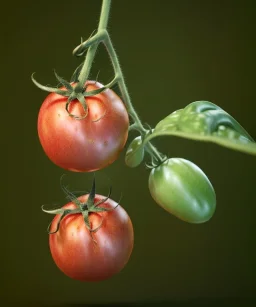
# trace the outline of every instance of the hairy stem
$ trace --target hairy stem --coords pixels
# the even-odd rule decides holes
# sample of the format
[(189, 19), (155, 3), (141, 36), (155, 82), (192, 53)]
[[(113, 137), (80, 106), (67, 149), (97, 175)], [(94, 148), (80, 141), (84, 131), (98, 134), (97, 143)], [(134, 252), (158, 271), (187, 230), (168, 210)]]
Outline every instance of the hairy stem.
[[(76, 87), (82, 89), (89, 76), (92, 64), (99, 44), (99, 42), (96, 42), (90, 46), (86, 54), (86, 58), (85, 60), (78, 79), (80, 81), (79, 82)], [(98, 26), (98, 32), (107, 28), (108, 21), (111, 3), (111, 0), (103, 0), (101, 9), (99, 25)]]
[(97, 50), (98, 44), (96, 44), (91, 46), (90, 46), (87, 52), (85, 60), (78, 79), (79, 81), (77, 85), (76, 84), (76, 88), (80, 88), (81, 89), (83, 88), (85, 83), (89, 76), (92, 64)]
[[(129, 130), (136, 129), (140, 133), (142, 137), (145, 136), (148, 130), (143, 126), (140, 119), (133, 106), (125, 83), (124, 78), (117, 54), (114, 48), (111, 40), (107, 30), (107, 26), (110, 12), (111, 0), (103, 0), (102, 5), (99, 24), (97, 33), (91, 38), (84, 43), (83, 43), (74, 50), (73, 54), (77, 54), (80, 49), (86, 48), (89, 46), (84, 63), (82, 68), (78, 79), (79, 81), (76, 87), (79, 91), (83, 88), (86, 81), (89, 75), (91, 68), (98, 46), (101, 41), (103, 42), (106, 48), (111, 60), (115, 74), (115, 78), (117, 82), (123, 98), (125, 104), (128, 112), (130, 116), (134, 122)], [(155, 147), (149, 142), (145, 148), (149, 154), (154, 156), (160, 163), (163, 159), (161, 155)]]
[[(125, 83), (124, 78), (121, 67), (119, 63), (118, 57), (111, 40), (107, 32), (106, 34), (106, 39), (103, 41), (109, 54), (115, 73), (118, 77), (118, 85), (127, 108), (127, 110), (129, 114), (132, 118), (136, 126), (136, 130), (138, 130), (141, 134), (143, 136), (145, 135), (147, 131), (142, 124), (139, 117), (136, 112), (131, 102), (131, 100)], [(148, 154), (152, 154), (160, 161), (162, 161), (162, 158), (160, 154), (156, 148), (150, 143), (148, 143), (148, 145), (145, 149), (150, 153)]]
[(101, 30), (103, 30), (107, 28), (108, 21), (109, 17), (111, 2), (111, 0), (103, 0), (102, 4), (101, 13), (98, 29), (98, 31)]
[(117, 54), (114, 48), (108, 33), (106, 33), (106, 37), (104, 41), (103, 41), (109, 54), (115, 73), (118, 77), (118, 81), (117, 82), (119, 87), (126, 106), (129, 114), (132, 118), (133, 120), (136, 124), (138, 130), (143, 134), (145, 134), (147, 130), (144, 128), (133, 106), (125, 83), (124, 78), (119, 62)]

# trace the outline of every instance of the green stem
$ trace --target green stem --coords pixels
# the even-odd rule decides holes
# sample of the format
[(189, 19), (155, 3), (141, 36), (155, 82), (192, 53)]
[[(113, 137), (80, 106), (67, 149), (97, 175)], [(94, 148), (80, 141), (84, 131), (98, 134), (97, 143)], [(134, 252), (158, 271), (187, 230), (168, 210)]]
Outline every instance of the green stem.
[(149, 141), (145, 147), (145, 149), (151, 156), (151, 154), (160, 162), (164, 162), (162, 161), (166, 158), (165, 157), (163, 158), (155, 146), (153, 146)]
[[(118, 57), (111, 40), (107, 32), (106, 34), (106, 39), (103, 41), (109, 54), (115, 73), (118, 77), (118, 84), (128, 112), (132, 118), (135, 124), (135, 126), (134, 126), (141, 134), (143, 136), (145, 135), (147, 131), (142, 124), (139, 117), (136, 112), (131, 102), (131, 100), (125, 83), (124, 78), (121, 67), (119, 63)], [(155, 147), (149, 142), (146, 148), (145, 149), (150, 153), (148, 154), (153, 154), (161, 163), (162, 159), (161, 155)]]
[(76, 86), (77, 89), (82, 89), (89, 76), (93, 61), (97, 50), (98, 44), (96, 44), (89, 47), (87, 52), (86, 57), (78, 79), (79, 81), (77, 85)]
[(100, 19), (98, 28), (98, 32), (99, 30), (103, 30), (107, 28), (108, 21), (109, 17), (111, 2), (111, 0), (103, 0), (102, 5)]
[[(79, 76), (79, 82), (76, 87), (76, 91), (82, 90), (87, 79), (89, 75), (91, 68), (98, 46), (100, 42), (104, 43), (111, 60), (115, 74), (115, 79), (116, 79), (122, 95), (125, 104), (128, 112), (134, 123), (131, 127), (131, 129), (135, 129), (139, 131), (142, 137), (147, 133), (147, 129), (145, 129), (131, 102), (131, 100), (125, 83), (124, 78), (118, 58), (117, 54), (114, 48), (111, 40), (109, 35), (107, 31), (107, 26), (110, 12), (111, 0), (103, 0), (101, 10), (100, 19), (97, 32), (94, 36), (83, 43), (74, 50), (73, 53), (79, 55), (79, 50), (87, 48), (89, 46), (84, 63)], [(161, 155), (155, 147), (149, 142), (145, 148), (148, 153), (154, 156), (160, 163), (163, 159)]]
[(106, 33), (106, 37), (104, 41), (103, 41), (109, 54), (114, 70), (115, 73), (118, 79), (117, 83), (119, 87), (126, 106), (128, 112), (136, 124), (137, 128), (141, 133), (143, 135), (145, 135), (146, 131), (147, 131), (143, 126), (131, 102), (131, 100), (125, 83), (124, 78), (121, 67), (119, 63), (118, 57), (116, 52), (114, 48), (108, 33)]
[[(92, 65), (99, 43), (100, 42), (96, 42), (96, 43), (90, 46), (86, 54), (86, 58), (85, 60), (78, 79), (79, 79), (79, 83), (76, 85), (77, 90), (82, 89), (89, 76)], [(111, 0), (103, 0), (101, 9), (99, 25), (98, 26), (98, 32), (107, 28), (108, 21), (111, 3)]]

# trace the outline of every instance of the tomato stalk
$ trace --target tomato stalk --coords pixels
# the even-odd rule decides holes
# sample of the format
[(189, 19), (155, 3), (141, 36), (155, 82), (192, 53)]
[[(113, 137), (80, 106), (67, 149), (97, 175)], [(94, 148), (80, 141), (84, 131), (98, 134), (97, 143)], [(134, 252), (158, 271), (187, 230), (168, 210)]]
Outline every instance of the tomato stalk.
[[(122, 96), (128, 112), (134, 123), (129, 127), (129, 131), (133, 130), (137, 130), (143, 138), (147, 134), (148, 130), (144, 127), (135, 109), (132, 104), (124, 78), (124, 77), (118, 58), (117, 54), (115, 50), (109, 34), (107, 30), (107, 26), (110, 12), (111, 0), (103, 0), (102, 5), (99, 23), (97, 33), (88, 39), (87, 41), (83, 42), (73, 50), (73, 55), (77, 56), (81, 56), (85, 51), (88, 47), (85, 60), (78, 78), (79, 81), (76, 87), (77, 90), (81, 89), (85, 83), (89, 75), (95, 54), (99, 44), (102, 42), (105, 46), (110, 58), (113, 68), (115, 75), (115, 77), (111, 84), (117, 83), (121, 92)], [(156, 147), (149, 143), (145, 149), (150, 155), (153, 159), (153, 156), (159, 163), (163, 162), (163, 156), (159, 152)]]
[(78, 90), (83, 88), (86, 81), (87, 81), (96, 52), (100, 41), (100, 37), (103, 36), (104, 38), (104, 31), (107, 27), (110, 9), (111, 4), (111, 0), (103, 0), (102, 5), (99, 24), (98, 27), (97, 35), (95, 40), (90, 46), (88, 49), (85, 60), (78, 78), (79, 81), (75, 88)]

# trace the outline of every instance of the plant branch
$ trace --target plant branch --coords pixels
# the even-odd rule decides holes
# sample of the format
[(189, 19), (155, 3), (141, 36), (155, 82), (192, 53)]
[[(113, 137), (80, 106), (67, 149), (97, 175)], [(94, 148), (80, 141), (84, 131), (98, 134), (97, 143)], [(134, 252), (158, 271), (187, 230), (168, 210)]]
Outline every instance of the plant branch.
[(101, 14), (99, 23), (98, 27), (98, 31), (101, 30), (106, 29), (107, 27), (109, 17), (111, 2), (111, 0), (103, 0), (102, 5)]
[[(99, 43), (97, 40), (95, 43), (90, 46), (87, 52), (85, 60), (78, 79), (79, 81), (75, 88), (78, 91), (82, 89), (89, 76), (92, 64), (98, 47)], [(102, 5), (100, 16), (100, 19), (98, 27), (98, 32), (107, 28), (107, 26), (109, 15), (111, 3), (111, 0), (103, 0)]]
[[(110, 37), (107, 30), (107, 26), (110, 12), (111, 0), (103, 0), (102, 5), (99, 23), (97, 32), (94, 36), (90, 37), (87, 41), (82, 43), (74, 49), (73, 54), (79, 56), (83, 54), (86, 48), (88, 49), (84, 63), (78, 78), (79, 82), (76, 86), (76, 91), (82, 90), (87, 79), (89, 75), (91, 68), (99, 43), (103, 42), (110, 57), (111, 61), (115, 74), (115, 81), (117, 82), (127, 109), (128, 113), (134, 122), (130, 127), (129, 131), (133, 129), (138, 130), (142, 137), (144, 137), (148, 131), (142, 124), (140, 119), (133, 106), (125, 83), (124, 78), (117, 54), (114, 48)], [(145, 148), (150, 155), (155, 157), (158, 161), (162, 162), (163, 159), (162, 156), (154, 146), (149, 142)]]
[[(139, 117), (136, 112), (131, 102), (131, 100), (125, 83), (124, 78), (118, 58), (117, 54), (114, 48), (108, 32), (106, 32), (106, 37), (103, 41), (108, 52), (113, 66), (113, 68), (118, 79), (117, 83), (118, 83), (121, 93), (127, 108), (127, 110), (129, 114), (132, 118), (134, 122), (132, 128), (138, 130), (142, 136), (145, 136), (148, 130), (144, 128)], [(162, 161), (162, 157), (161, 155), (155, 147), (150, 143), (149, 142), (145, 149), (151, 155), (153, 154), (161, 163)]]

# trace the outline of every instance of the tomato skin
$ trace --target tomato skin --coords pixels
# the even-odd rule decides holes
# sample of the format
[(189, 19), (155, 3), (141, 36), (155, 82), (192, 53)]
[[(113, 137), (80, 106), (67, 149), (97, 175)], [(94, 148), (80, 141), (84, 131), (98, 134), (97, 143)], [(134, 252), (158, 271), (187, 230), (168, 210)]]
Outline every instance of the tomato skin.
[[(128, 137), (129, 119), (128, 113), (125, 106), (120, 98), (115, 92), (107, 88), (104, 92), (90, 97), (86, 97), (86, 101), (88, 108), (88, 115), (83, 119), (78, 120), (70, 116), (65, 108), (67, 97), (52, 93), (47, 96), (40, 109), (38, 117), (38, 134), (40, 142), (46, 154), (52, 162), (60, 167), (71, 171), (80, 172), (92, 172), (103, 168), (109, 165), (115, 161), (124, 147)], [(86, 113), (78, 100), (73, 100), (69, 107), (69, 112), (80, 117)], [(103, 85), (94, 81), (86, 81), (87, 87), (86, 91), (91, 91), (103, 87)]]
[[(61, 271), (71, 278), (82, 281), (99, 281), (107, 279), (121, 271), (128, 261), (133, 249), (134, 239), (134, 235), (132, 223), (126, 212), (120, 205), (113, 210), (108, 212), (94, 213), (89, 213), (89, 220), (92, 228), (96, 228), (100, 223), (103, 215), (104, 219), (101, 228), (96, 232), (92, 234), (97, 243), (94, 242), (87, 227), (86, 226), (82, 214), (72, 214), (65, 216), (61, 222), (58, 232), (49, 235), (49, 243), (52, 256), (56, 264)], [(98, 206), (100, 207), (113, 208), (118, 204), (109, 198), (105, 203)], [(59, 219), (59, 215), (56, 215), (53, 220), (50, 231), (55, 231)], [(72, 203), (67, 203), (63, 208), (75, 209), (77, 207)], [(96, 202), (106, 197), (96, 194), (95, 201)], [(84, 195), (78, 198), (81, 201), (86, 201), (89, 195)]]
[(142, 147), (141, 144), (142, 144), (142, 140), (141, 136), (138, 136), (130, 143), (127, 149), (125, 157), (125, 162), (128, 167), (134, 168), (140, 165), (144, 158), (144, 154), (145, 154), (143, 145)]
[(199, 167), (190, 161), (180, 158), (169, 159), (159, 166), (151, 171), (149, 178), (149, 188), (151, 195), (156, 202), (167, 211), (182, 220), (191, 223), (203, 223), (209, 220), (215, 212), (216, 206), (216, 194), (208, 178)]

